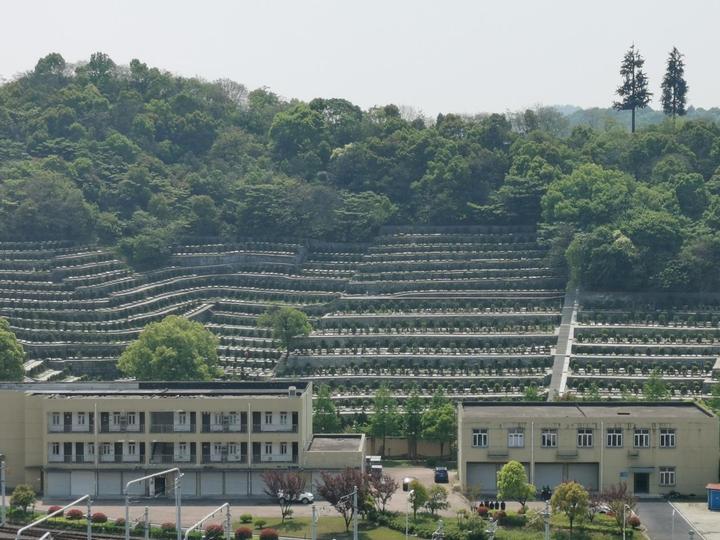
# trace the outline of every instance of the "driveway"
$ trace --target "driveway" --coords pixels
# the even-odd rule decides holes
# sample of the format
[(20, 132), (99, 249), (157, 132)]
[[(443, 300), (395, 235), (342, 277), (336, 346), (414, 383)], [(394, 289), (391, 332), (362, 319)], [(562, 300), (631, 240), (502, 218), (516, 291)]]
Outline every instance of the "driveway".
[[(648, 537), (652, 540), (686, 540), (691, 527), (679, 511), (676, 511), (667, 501), (643, 501), (637, 503), (636, 511), (643, 525), (645, 526)], [(674, 522), (674, 536), (673, 533), (673, 512), (675, 513)], [(697, 534), (695, 539), (699, 540)]]

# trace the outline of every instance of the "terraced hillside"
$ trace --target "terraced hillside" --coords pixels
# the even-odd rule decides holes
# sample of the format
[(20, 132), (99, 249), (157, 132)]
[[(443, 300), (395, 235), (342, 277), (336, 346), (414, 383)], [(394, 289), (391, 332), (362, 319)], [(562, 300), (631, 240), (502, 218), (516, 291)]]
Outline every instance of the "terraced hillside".
[[(548, 382), (565, 281), (556, 269), (549, 268), (531, 230), (479, 227), (462, 229), (398, 229), (379, 236), (372, 245), (307, 246), (248, 242), (231, 245), (190, 245), (178, 247), (168, 268), (136, 274), (108, 250), (49, 243), (0, 245), (0, 315), (5, 316), (28, 353), (26, 376), (35, 380), (80, 377), (114, 377), (116, 357), (147, 323), (173, 313), (200, 320), (220, 337), (220, 356), (228, 376), (251, 378), (289, 376), (332, 381), (342, 402), (364, 396), (385, 378), (397, 387), (418, 379), (429, 394), (438, 383), (449, 385), (455, 394), (479, 396), (516, 395), (532, 384), (542, 390)], [(297, 305), (313, 318), (316, 329), (286, 360), (271, 340), (267, 330), (256, 327), (256, 318), (271, 304)]]
[(659, 374), (674, 396), (680, 398), (709, 394), (720, 375), (720, 297), (714, 294), (694, 295), (615, 295), (586, 293), (581, 295), (580, 305), (575, 326), (567, 389), (581, 395), (592, 393), (604, 397), (618, 397), (641, 394), (645, 383), (654, 371)]

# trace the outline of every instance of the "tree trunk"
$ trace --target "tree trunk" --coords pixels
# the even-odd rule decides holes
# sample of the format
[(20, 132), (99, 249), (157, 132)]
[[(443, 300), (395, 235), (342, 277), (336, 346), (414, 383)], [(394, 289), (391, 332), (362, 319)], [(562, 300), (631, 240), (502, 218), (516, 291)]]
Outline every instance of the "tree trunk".
[(631, 110), (632, 113), (631, 118), (631, 132), (634, 133), (635, 133), (635, 108), (634, 106)]

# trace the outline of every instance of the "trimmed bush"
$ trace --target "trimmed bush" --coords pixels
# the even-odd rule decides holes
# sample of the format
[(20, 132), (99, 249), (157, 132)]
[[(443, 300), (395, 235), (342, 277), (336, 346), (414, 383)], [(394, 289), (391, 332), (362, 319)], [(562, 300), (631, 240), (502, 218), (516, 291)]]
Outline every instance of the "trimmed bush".
[(633, 515), (628, 519), (628, 523), (632, 528), (636, 529), (640, 527), (641, 523), (641, 521), (639, 517), (635, 515)]
[(65, 517), (69, 520), (78, 520), (83, 519), (84, 515), (81, 509), (72, 508), (66, 512), (66, 516)]
[(483, 506), (478, 506), (477, 511), (478, 515), (483, 518), (486, 518), (488, 515), (489, 511), (487, 507)]
[(206, 526), (205, 531), (205, 535), (206, 539), (210, 540), (214, 540), (222, 538), (224, 534), (224, 530), (222, 526), (218, 524), (211, 524)]
[(114, 522), (114, 525), (118, 527), (125, 527), (125, 524), (126, 522), (124, 518), (116, 518)]
[(255, 520), (254, 524), (257, 529), (262, 529), (266, 524), (267, 523), (266, 520), (262, 519), (258, 519), (256, 520)]
[(94, 523), (106, 523), (108, 520), (107, 516), (104, 513), (100, 512), (92, 513), (91, 520)]
[(57, 511), (61, 509), (61, 507), (56, 505), (55, 505), (48, 507), (47, 512), (48, 514), (52, 514), (52, 513)]
[(268, 528), (269, 529), (262, 529), (259, 536), (260, 540), (279, 540), (279, 534), (277, 530)]
[(247, 523), (251, 523), (253, 519), (252, 515), (248, 513), (247, 513), (240, 515), (239, 519), (241, 523), (245, 524)]
[(167, 532), (174, 532), (176, 531), (175, 524), (171, 522), (166, 522), (161, 524), (161, 527), (162, 531)]
[[(248, 527), (239, 527), (235, 532), (235, 540), (252, 540), (252, 530)], [(241, 519), (242, 521), (242, 516)]]

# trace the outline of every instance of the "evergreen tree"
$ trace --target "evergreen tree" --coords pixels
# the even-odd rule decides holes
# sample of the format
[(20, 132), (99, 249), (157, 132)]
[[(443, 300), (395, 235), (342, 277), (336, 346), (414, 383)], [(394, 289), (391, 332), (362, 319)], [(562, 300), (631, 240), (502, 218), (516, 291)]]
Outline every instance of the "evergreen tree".
[(621, 97), (620, 101), (614, 102), (613, 107), (618, 110), (630, 110), (632, 114), (631, 121), (631, 131), (635, 133), (635, 111), (639, 108), (641, 109), (647, 106), (652, 96), (648, 89), (648, 80), (646, 75), (642, 68), (645, 61), (633, 44), (625, 55), (621, 64), (620, 73), (623, 79), (623, 83), (617, 88), (616, 93)]
[(414, 384), (405, 402), (404, 409), (403, 435), (408, 439), (408, 452), (411, 458), (415, 458), (417, 451), (417, 441), (422, 431), (422, 417), (424, 408), (422, 399), (419, 392), (417, 385)]
[(314, 404), (313, 425), (313, 431), (316, 433), (339, 433), (342, 429), (341, 422), (331, 395), (330, 387), (324, 384), (319, 387), (317, 397)]
[(674, 122), (676, 116), (682, 116), (686, 114), (686, 97), (688, 86), (684, 76), (684, 66), (683, 55), (674, 47), (668, 58), (666, 72), (661, 85), (662, 91), (662, 95), (661, 100), (664, 114), (672, 116)]

